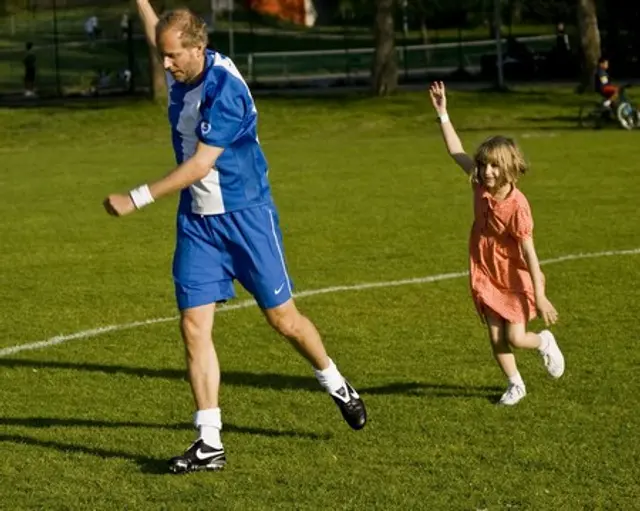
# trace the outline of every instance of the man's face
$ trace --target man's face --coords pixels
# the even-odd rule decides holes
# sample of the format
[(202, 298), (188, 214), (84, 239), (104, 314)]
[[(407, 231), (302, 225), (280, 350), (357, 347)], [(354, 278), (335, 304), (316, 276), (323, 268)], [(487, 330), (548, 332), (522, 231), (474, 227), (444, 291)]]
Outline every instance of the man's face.
[(204, 46), (198, 46), (185, 48), (182, 43), (181, 37), (181, 32), (176, 29), (169, 28), (160, 34), (157, 43), (158, 49), (161, 56), (164, 69), (170, 72), (176, 81), (188, 83), (196, 79), (203, 69), (204, 51)]

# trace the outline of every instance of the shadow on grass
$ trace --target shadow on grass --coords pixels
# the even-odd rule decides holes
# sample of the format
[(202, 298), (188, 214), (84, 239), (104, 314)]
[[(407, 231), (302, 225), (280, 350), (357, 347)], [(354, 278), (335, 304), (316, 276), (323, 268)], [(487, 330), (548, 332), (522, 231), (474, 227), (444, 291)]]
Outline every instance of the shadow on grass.
[(110, 459), (114, 458), (131, 460), (138, 464), (144, 473), (163, 474), (168, 473), (167, 464), (167, 460), (138, 455), (123, 451), (105, 449), (47, 440), (43, 440), (27, 436), (6, 434), (0, 434), (0, 443), (10, 443), (41, 447), (57, 450), (63, 453), (67, 453), (86, 454), (100, 457), (106, 459)]
[[(108, 428), (134, 428), (180, 430), (194, 430), (193, 423), (169, 423), (163, 424), (157, 423), (130, 421), (111, 421), (75, 418), (29, 417), (0, 417), (0, 426), (18, 426), (34, 428), (69, 427)], [(316, 440), (324, 440), (332, 438), (330, 434), (321, 434), (288, 430), (239, 426), (229, 423), (224, 423), (224, 432), (233, 433), (255, 435), (275, 438), (282, 437), (289, 437)]]
[(361, 394), (376, 395), (395, 395), (436, 397), (445, 398), (461, 398), (476, 397), (485, 398), (493, 402), (498, 395), (505, 390), (500, 387), (494, 386), (468, 386), (452, 384), (441, 384), (414, 382), (402, 382), (400, 383), (393, 383), (381, 386), (361, 389)]
[[(168, 368), (160, 369), (114, 365), (49, 361), (42, 361), (22, 359), (6, 359), (0, 358), (0, 367), (17, 368), (74, 370), (110, 374), (123, 374), (138, 377), (143, 377), (186, 380), (186, 371), (181, 369), (172, 369)], [(451, 384), (439, 384), (419, 382), (395, 382), (379, 386), (367, 387), (358, 387), (358, 391), (362, 394), (375, 395), (394, 395), (444, 397), (476, 397), (491, 398), (503, 389), (493, 386), (470, 386)], [(222, 372), (222, 385), (228, 385), (278, 390), (299, 390), (325, 392), (314, 377), (270, 373), (255, 373), (239, 371)]]
[[(128, 459), (138, 464), (143, 473), (160, 474), (168, 474), (167, 459), (154, 458), (120, 450), (113, 450), (48, 440), (43, 440), (29, 436), (10, 434), (0, 434), (0, 443), (13, 443), (54, 449), (64, 453), (86, 454), (106, 459), (115, 458)], [(0, 418), (0, 426), (14, 426), (36, 428), (63, 427), (114, 428), (149, 428), (183, 430), (193, 430), (193, 425), (189, 423), (161, 424), (137, 422), (92, 420), (71, 418), (26, 417), (22, 418)], [(274, 437), (289, 437), (316, 440), (328, 440), (333, 435), (281, 430), (238, 426), (233, 424), (225, 423), (224, 428), (226, 432)]]

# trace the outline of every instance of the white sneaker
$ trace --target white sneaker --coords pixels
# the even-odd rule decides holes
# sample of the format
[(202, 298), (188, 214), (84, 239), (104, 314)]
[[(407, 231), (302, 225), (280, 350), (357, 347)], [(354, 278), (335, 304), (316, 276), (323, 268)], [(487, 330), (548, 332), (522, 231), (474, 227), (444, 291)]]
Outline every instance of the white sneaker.
[(506, 391), (502, 396), (498, 404), (503, 405), (511, 406), (516, 404), (526, 396), (526, 389), (524, 385), (510, 384), (509, 385)]
[(559, 378), (563, 375), (565, 368), (565, 364), (564, 357), (552, 333), (547, 330), (543, 330), (539, 334), (542, 339), (547, 342), (547, 346), (545, 350), (541, 352), (545, 367), (550, 375), (554, 378)]

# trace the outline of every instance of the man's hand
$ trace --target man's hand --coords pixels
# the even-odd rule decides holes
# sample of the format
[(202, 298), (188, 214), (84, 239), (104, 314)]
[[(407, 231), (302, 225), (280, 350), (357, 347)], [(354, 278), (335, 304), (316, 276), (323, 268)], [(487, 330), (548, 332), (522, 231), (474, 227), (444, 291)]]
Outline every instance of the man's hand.
[(129, 214), (136, 210), (134, 203), (129, 195), (119, 194), (112, 194), (106, 198), (103, 204), (107, 213), (113, 216), (124, 216)]

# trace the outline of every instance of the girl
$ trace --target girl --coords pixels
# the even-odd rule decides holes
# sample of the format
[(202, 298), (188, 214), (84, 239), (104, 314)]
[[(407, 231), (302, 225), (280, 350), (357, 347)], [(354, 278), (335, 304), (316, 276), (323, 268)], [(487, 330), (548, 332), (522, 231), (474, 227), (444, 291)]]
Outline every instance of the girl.
[(549, 374), (556, 379), (562, 376), (565, 367), (564, 358), (552, 333), (546, 329), (537, 334), (526, 330), (526, 323), (536, 317), (536, 308), (547, 326), (556, 322), (557, 312), (545, 294), (545, 280), (540, 268), (532, 237), (533, 222), (527, 198), (516, 187), (517, 180), (527, 169), (523, 156), (512, 139), (500, 136), (491, 137), (481, 144), (473, 159), (465, 153), (460, 140), (450, 121), (447, 111), (446, 91), (443, 82), (435, 82), (430, 89), (432, 104), (439, 117), (443, 137), (449, 153), (454, 160), (471, 178), (474, 200), (474, 219), (470, 239), (470, 280), (472, 296), (478, 312), (487, 324), (494, 357), (508, 380), (508, 387), (498, 403), (505, 405), (516, 405), (526, 394), (526, 387), (517, 367), (511, 347), (539, 350)]

